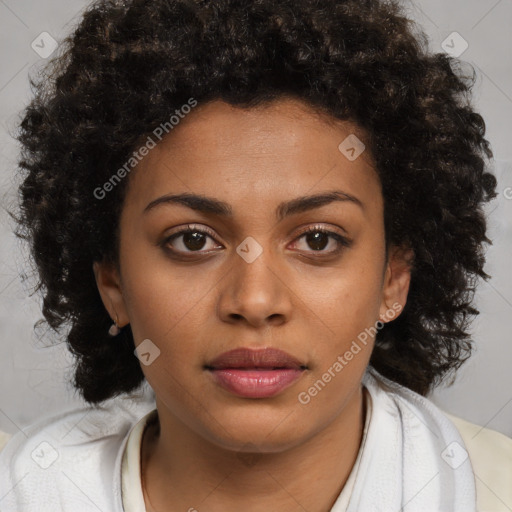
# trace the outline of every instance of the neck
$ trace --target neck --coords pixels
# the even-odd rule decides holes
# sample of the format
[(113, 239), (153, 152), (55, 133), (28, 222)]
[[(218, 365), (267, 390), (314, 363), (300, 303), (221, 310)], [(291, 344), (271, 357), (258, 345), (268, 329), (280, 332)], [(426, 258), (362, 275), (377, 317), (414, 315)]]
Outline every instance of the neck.
[(248, 510), (248, 502), (257, 504), (254, 510), (278, 510), (285, 512), (303, 509), (313, 512), (325, 512), (330, 510), (344, 486), (357, 457), (361, 443), (365, 417), (365, 411), (362, 387), (357, 390), (343, 410), (323, 431), (319, 432), (301, 444), (284, 451), (268, 453), (228, 450), (206, 440), (170, 414), (159, 414), (163, 407), (157, 402), (159, 421), (145, 430), (142, 445), (142, 476), (145, 487), (146, 510), (154, 512), (168, 512), (206, 508), (211, 512), (226, 512)]

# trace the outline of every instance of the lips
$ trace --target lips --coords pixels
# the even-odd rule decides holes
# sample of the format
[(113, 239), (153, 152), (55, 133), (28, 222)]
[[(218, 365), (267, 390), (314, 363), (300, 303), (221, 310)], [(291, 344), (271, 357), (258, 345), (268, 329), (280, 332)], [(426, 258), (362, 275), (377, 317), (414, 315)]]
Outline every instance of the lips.
[(206, 365), (207, 369), (217, 370), (222, 369), (304, 369), (308, 367), (296, 358), (281, 350), (274, 348), (256, 349), (239, 348), (223, 353)]
[(273, 348), (269, 348), (256, 350), (243, 348), (239, 348), (222, 354), (205, 366), (216, 384), (226, 391), (238, 396), (246, 398), (268, 398), (280, 393), (297, 381), (308, 367), (300, 361), (286, 352)]

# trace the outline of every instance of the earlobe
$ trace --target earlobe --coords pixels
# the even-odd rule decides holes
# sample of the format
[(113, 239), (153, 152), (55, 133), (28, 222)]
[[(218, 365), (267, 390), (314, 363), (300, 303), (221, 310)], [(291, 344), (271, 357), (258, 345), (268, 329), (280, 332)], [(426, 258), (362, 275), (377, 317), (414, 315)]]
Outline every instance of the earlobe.
[(391, 246), (386, 270), (383, 282), (382, 297), (380, 312), (380, 320), (386, 323), (399, 316), (405, 306), (410, 285), (412, 264), (413, 264), (414, 254), (411, 248)]
[(129, 321), (121, 288), (119, 274), (114, 264), (106, 262), (96, 262), (93, 263), (93, 270), (97, 286), (103, 303), (113, 321), (120, 327), (129, 323)]

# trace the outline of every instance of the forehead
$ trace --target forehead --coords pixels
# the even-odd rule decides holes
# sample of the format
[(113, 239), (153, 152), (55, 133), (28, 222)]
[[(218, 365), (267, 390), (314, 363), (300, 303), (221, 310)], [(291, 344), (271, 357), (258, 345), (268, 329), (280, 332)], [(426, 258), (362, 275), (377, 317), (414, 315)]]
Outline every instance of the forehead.
[(158, 195), (173, 192), (190, 192), (220, 196), (227, 201), (260, 199), (280, 201), (284, 198), (331, 188), (346, 188), (348, 193), (370, 196), (380, 195), (380, 184), (370, 153), (364, 148), (365, 132), (352, 122), (336, 120), (325, 114), (321, 114), (297, 99), (282, 99), (272, 103), (250, 108), (239, 108), (218, 100), (196, 107), (180, 121), (132, 171), (128, 193), (141, 209)]
[[(295, 98), (283, 98), (269, 103), (249, 108), (234, 106), (220, 100), (216, 100), (196, 107), (188, 114), (183, 116), (177, 125), (164, 138), (157, 149), (177, 149), (184, 146), (200, 146), (207, 143), (215, 149), (227, 148), (235, 143), (239, 148), (243, 142), (245, 152), (254, 149), (261, 150), (267, 148), (275, 154), (279, 153), (278, 149), (284, 151), (292, 149), (295, 154), (303, 147), (313, 144), (319, 148), (332, 149), (332, 140), (327, 139), (328, 135), (338, 139), (344, 135), (355, 134), (361, 139), (367, 138), (364, 131), (352, 121), (340, 120), (314, 109), (305, 103)], [(324, 139), (326, 143), (319, 146), (320, 139)], [(362, 157), (368, 159), (368, 153)], [(313, 139), (310, 144), (306, 139)], [(153, 156), (157, 158), (157, 150)]]

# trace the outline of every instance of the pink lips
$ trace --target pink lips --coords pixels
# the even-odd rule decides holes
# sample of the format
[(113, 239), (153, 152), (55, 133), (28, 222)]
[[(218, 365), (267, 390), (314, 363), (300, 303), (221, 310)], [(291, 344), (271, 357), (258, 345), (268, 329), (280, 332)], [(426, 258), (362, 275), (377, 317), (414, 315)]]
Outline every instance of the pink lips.
[(225, 389), (237, 395), (249, 398), (265, 398), (273, 396), (284, 390), (301, 377), (307, 367), (297, 359), (278, 349), (273, 348), (257, 349), (238, 348), (222, 354), (206, 366), (214, 378), (216, 383)]

